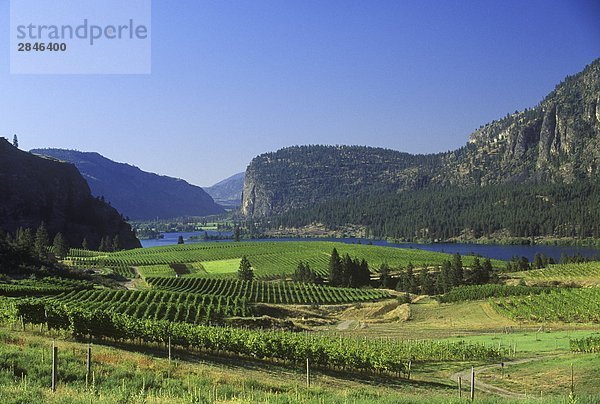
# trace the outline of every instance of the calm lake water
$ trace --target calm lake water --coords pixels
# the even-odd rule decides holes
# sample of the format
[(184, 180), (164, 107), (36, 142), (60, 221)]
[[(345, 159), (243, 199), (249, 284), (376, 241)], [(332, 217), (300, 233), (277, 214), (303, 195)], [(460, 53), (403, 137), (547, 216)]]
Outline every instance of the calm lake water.
[[(570, 255), (579, 254), (585, 257), (600, 256), (600, 249), (579, 247), (538, 245), (532, 246), (498, 245), (465, 244), (449, 243), (423, 244), (409, 243), (395, 244), (382, 240), (369, 240), (361, 239), (361, 244), (367, 244), (371, 241), (373, 245), (401, 248), (412, 248), (430, 251), (449, 253), (459, 253), (463, 255), (477, 254), (494, 259), (508, 260), (514, 256), (524, 256), (533, 261), (535, 253), (540, 253), (558, 260), (563, 253)], [(176, 244), (179, 236), (183, 236), (186, 243), (207, 242), (202, 240), (190, 240), (191, 236), (201, 236), (205, 232), (183, 232), (179, 233), (163, 233), (165, 238), (153, 240), (141, 240), (142, 246), (147, 247), (162, 246)], [(268, 242), (301, 241), (332, 241), (350, 244), (357, 243), (359, 239), (351, 238), (340, 239), (328, 238), (281, 238), (277, 239), (256, 239), (251, 241)], [(219, 235), (230, 236), (231, 232), (206, 231), (210, 236)], [(232, 242), (232, 240), (221, 240), (220, 242)]]

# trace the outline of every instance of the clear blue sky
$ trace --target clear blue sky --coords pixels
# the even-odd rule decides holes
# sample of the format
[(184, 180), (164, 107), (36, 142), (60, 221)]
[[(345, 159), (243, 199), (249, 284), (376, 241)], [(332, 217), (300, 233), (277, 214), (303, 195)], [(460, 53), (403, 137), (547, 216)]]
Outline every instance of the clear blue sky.
[(354, 144), (380, 146), (415, 153), (440, 152), (463, 145), (472, 131), (480, 125), (514, 111), (535, 105), (567, 75), (576, 73), (600, 54), (600, 7), (597, 1), (409, 1), (335, 1), (281, 0), (213, 1), (185, 0), (153, 2), (152, 49), (152, 75), (143, 76), (21, 76), (9, 74), (8, 49), (9, 1), (0, 0), (0, 95), (0, 135), (19, 134), (22, 149), (54, 147), (96, 151), (116, 161), (127, 162), (149, 171), (182, 178), (203, 187), (244, 169), (255, 155), (294, 144)]

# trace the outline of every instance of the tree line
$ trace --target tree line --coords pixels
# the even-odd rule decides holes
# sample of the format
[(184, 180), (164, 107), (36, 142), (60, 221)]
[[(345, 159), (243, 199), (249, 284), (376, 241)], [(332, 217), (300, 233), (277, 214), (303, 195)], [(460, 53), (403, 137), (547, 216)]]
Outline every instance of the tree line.
[(295, 209), (261, 222), (262, 228), (301, 227), (317, 222), (334, 229), (340, 229), (350, 224), (364, 226), (368, 237), (386, 237), (409, 241), (424, 240), (435, 241), (461, 237), (476, 238), (504, 233), (511, 237), (524, 237), (529, 238), (539, 236), (568, 237), (589, 237), (600, 238), (600, 181), (584, 180), (569, 184), (509, 184), (464, 188), (451, 187), (426, 189), (408, 192), (393, 192), (383, 189), (371, 189), (367, 192), (322, 203), (307, 208)]

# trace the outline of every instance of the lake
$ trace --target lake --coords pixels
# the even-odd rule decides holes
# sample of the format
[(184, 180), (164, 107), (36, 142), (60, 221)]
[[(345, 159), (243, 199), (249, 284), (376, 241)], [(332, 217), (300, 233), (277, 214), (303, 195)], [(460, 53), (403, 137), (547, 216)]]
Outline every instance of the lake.
[[(570, 255), (579, 254), (585, 257), (600, 256), (600, 249), (582, 247), (537, 245), (532, 246), (526, 245), (493, 245), (450, 243), (423, 244), (411, 243), (390, 243), (384, 240), (372, 240), (360, 239), (361, 244), (366, 244), (370, 242), (374, 245), (398, 248), (412, 248), (431, 251), (449, 253), (459, 253), (463, 255), (477, 254), (494, 259), (508, 260), (514, 256), (525, 256), (531, 261), (538, 252), (558, 261), (563, 253)], [(193, 236), (201, 236), (205, 232), (183, 232), (179, 233), (163, 233), (164, 239), (141, 240), (143, 248), (176, 244), (179, 236), (183, 236), (186, 243), (208, 242), (203, 240), (189, 238)], [(270, 242), (301, 241), (330, 241), (350, 244), (357, 243), (359, 239), (353, 238), (336, 239), (332, 238), (278, 238), (274, 239), (256, 239), (247, 241)], [(209, 229), (208, 235), (213, 236), (220, 235), (231, 236), (231, 232), (219, 232)], [(234, 242), (229, 239), (216, 242)]]

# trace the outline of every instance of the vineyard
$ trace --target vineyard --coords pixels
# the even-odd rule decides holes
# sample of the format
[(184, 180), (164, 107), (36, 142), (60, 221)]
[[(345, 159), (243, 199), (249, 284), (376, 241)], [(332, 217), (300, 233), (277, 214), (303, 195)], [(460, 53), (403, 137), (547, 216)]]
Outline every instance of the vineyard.
[(155, 289), (187, 293), (217, 295), (232, 297), (242, 297), (251, 302), (260, 303), (309, 304), (335, 304), (370, 301), (389, 298), (389, 292), (378, 290), (330, 287), (310, 284), (284, 282), (244, 281), (234, 279), (196, 278), (148, 278), (147, 282)]
[(188, 293), (181, 293), (162, 291), (132, 291), (101, 289), (94, 290), (75, 291), (51, 297), (42, 298), (40, 303), (52, 303), (61, 304), (70, 307), (85, 307), (91, 310), (107, 310), (128, 315), (136, 318), (185, 322), (195, 324), (204, 324), (218, 322), (227, 316), (247, 316), (252, 314), (251, 308), (247, 303), (246, 299), (230, 296), (201, 295)]
[(576, 339), (570, 339), (570, 345), (571, 351), (575, 352), (584, 353), (600, 353), (600, 336), (596, 335), (588, 337)]
[(592, 288), (588, 289), (582, 288), (576, 289), (560, 288), (547, 293), (522, 297), (510, 297), (492, 301), (493, 306), (502, 314), (519, 321), (543, 322), (550, 321), (584, 323), (600, 323), (600, 288)]
[[(448, 254), (412, 249), (404, 249), (367, 245), (359, 245), (330, 242), (250, 242), (232, 243), (207, 242), (193, 244), (164, 246), (108, 253), (89, 252), (82, 250), (73, 250), (67, 262), (75, 266), (107, 267), (116, 269), (125, 276), (132, 275), (123, 269), (134, 266), (143, 268), (149, 276), (175, 276), (170, 265), (177, 263), (188, 264), (197, 271), (190, 271), (191, 276), (235, 275), (241, 257), (246, 255), (252, 264), (257, 278), (269, 278), (293, 273), (300, 261), (308, 262), (312, 269), (322, 276), (326, 276), (329, 257), (332, 249), (336, 248), (341, 255), (348, 254), (353, 257), (365, 258), (374, 272), (383, 262), (394, 268), (406, 267), (410, 261), (417, 267), (426, 265), (434, 266), (452, 258)], [(464, 256), (463, 261), (468, 266), (472, 261), (472, 257)], [(495, 267), (504, 267), (503, 262), (493, 261)]]
[(27, 300), (21, 300), (0, 306), (0, 315), (12, 320), (35, 324), (47, 324), (48, 328), (68, 330), (77, 338), (95, 337), (121, 341), (142, 341), (146, 343), (164, 343), (170, 339), (174, 345), (186, 348), (211, 352), (218, 355), (224, 353), (263, 360), (280, 360), (292, 363), (302, 363), (308, 358), (314, 366), (324, 369), (336, 369), (350, 371), (398, 374), (406, 371), (406, 364), (410, 358), (415, 362), (469, 360), (498, 360), (509, 352), (502, 348), (462, 342), (412, 341), (392, 342), (383, 340), (339, 338), (282, 331), (258, 331), (225, 327), (205, 326), (151, 319), (139, 319), (112, 311), (92, 310)]
[(576, 263), (552, 265), (547, 268), (529, 271), (517, 274), (512, 274), (516, 277), (521, 277), (528, 281), (539, 283), (547, 283), (554, 282), (579, 284), (589, 286), (593, 285), (597, 286), (600, 285), (600, 262), (587, 262), (585, 263)]
[(495, 297), (502, 297), (528, 295), (534, 295), (544, 293), (548, 293), (557, 289), (541, 287), (515, 286), (496, 284), (487, 284), (485, 285), (475, 285), (461, 286), (454, 288), (444, 295), (440, 296), (439, 301), (443, 303), (447, 303), (474, 300), (480, 300)]

